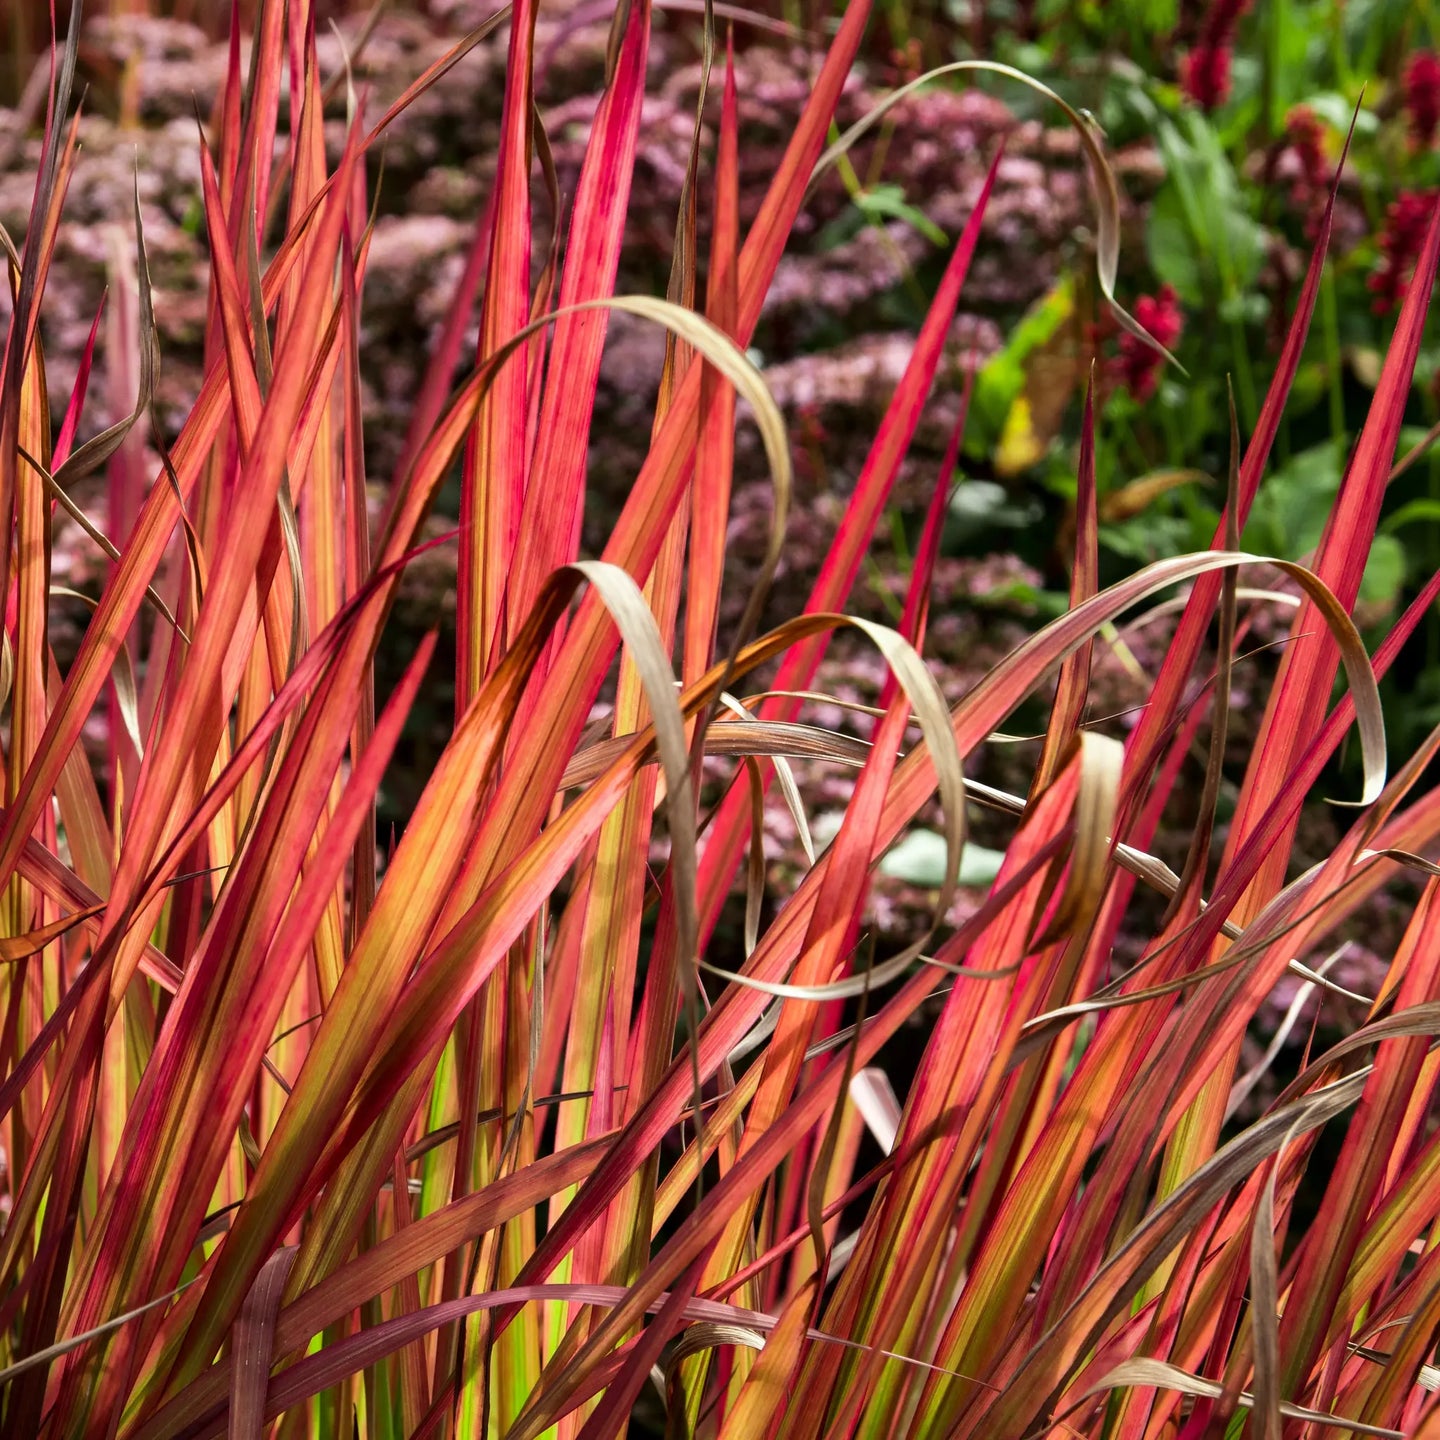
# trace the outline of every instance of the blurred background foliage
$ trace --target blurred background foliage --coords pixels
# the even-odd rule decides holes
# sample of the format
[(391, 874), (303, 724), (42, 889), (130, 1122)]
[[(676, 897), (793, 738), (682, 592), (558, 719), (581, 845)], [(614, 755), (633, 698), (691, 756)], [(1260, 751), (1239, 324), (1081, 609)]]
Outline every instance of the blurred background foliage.
[[(1142, 562), (1207, 545), (1217, 522), (1229, 452), (1227, 385), (1233, 385), (1242, 435), (1253, 427), (1335, 171), (1349, 140), (1320, 309), (1280, 433), (1275, 460), (1243, 539), (1246, 549), (1300, 559), (1313, 549), (1365, 413), (1440, 177), (1440, 66), (1432, 5), (1392, 0), (1214, 0), (1206, 5), (1164, 0), (1041, 0), (1031, 3), (946, 3), (885, 6), (895, 78), (977, 53), (1048, 78), (1071, 103), (1094, 113), (1115, 151), (1149, 150), (1154, 160), (1154, 188), (1135, 187), (1120, 285), (1139, 318), (1176, 353), (1188, 373), (1167, 370), (1100, 321), (1080, 253), (1008, 333), (1002, 350), (983, 361), (966, 451), (976, 482), (995, 482), (962, 497), (964, 545), (994, 548), (994, 530), (1007, 530), (1016, 553), (1055, 579), (1041, 514), (1058, 519), (1073, 493), (1080, 390), (1093, 357), (1104, 397), (1097, 466), (1106, 506), (1102, 538), (1111, 580)], [(1427, 445), (1391, 484), (1385, 526), (1371, 554), (1359, 618), (1381, 622), (1440, 564), (1440, 453), (1427, 447), (1440, 413), (1440, 354), (1432, 322), (1416, 375), (1399, 457)], [(1433, 620), (1392, 679), (1391, 738), (1403, 750), (1440, 719), (1440, 628)], [(963, 79), (995, 93), (1022, 119), (1042, 118), (1043, 102), (989, 75)], [(892, 182), (883, 190), (889, 215), (924, 200)], [(795, 23), (816, 23), (820, 16), (790, 6)]]

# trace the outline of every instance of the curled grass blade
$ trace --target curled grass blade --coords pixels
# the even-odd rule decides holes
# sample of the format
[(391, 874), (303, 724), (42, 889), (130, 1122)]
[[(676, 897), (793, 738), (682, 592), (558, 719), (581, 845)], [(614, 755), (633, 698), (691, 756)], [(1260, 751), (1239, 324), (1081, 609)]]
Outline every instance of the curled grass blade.
[(808, 181), (811, 188), (822, 175), (853, 147), (855, 143), (899, 103), (920, 88), (948, 75), (972, 72), (992, 73), (1021, 83), (1059, 107), (1078, 136), (1086, 155), (1097, 209), (1096, 267), (1099, 290), (1122, 329), (1154, 350), (1183, 374), (1187, 373), (1174, 356), (1128, 313), (1115, 297), (1120, 245), (1120, 189), (1104, 149), (1100, 124), (1088, 111), (1077, 110), (1046, 84), (1018, 69), (995, 61), (977, 59), (953, 62), (934, 68), (893, 91), (845, 131), (819, 158)]

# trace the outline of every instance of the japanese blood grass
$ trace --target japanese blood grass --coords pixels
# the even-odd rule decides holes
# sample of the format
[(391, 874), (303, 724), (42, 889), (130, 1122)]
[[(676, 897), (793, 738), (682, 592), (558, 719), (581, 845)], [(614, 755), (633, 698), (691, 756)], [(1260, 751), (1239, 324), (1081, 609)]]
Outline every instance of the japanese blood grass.
[[(205, 382), (149, 483), (112, 464), (112, 513), (139, 516), (126, 536), (83, 521), (112, 564), (78, 654), (62, 674), (47, 636), (52, 514), (153, 409), (156, 324), (137, 213), (138, 303), (125, 310), (139, 393), (132, 417), (77, 449), (98, 326), (56, 425), (38, 326), (76, 149), (77, 0), (57, 50), (29, 230), (10, 250), (13, 303), (0, 380), (0, 581), (6, 593), (0, 1129), (8, 1195), (0, 1258), (3, 1433), (21, 1436), (618, 1436), (657, 1375), (670, 1435), (821, 1437), (1287, 1434), (1440, 1432), (1431, 1396), (1440, 1146), (1426, 1121), (1440, 1071), (1435, 876), (1440, 795), (1423, 787), (1438, 735), (1388, 779), (1376, 686), (1440, 587), (1434, 577), (1371, 657), (1349, 618), (1395, 450), (1440, 248), (1433, 220), (1367, 422), (1312, 567), (1285, 566), (1303, 596), (1217, 869), (1207, 843), (1222, 772), (1230, 653), (1244, 627), (1238, 537), (1263, 477), (1321, 283), (1328, 211), (1258, 428), (1240, 447), (1216, 547), (1099, 588), (1093, 409), (1079, 450), (1072, 605), (964, 695), (942, 695), (919, 656), (958, 432), (938, 479), (899, 632), (860, 622), (894, 674), (868, 742), (803, 723), (804, 705), (933, 388), (951, 383), (945, 348), (996, 177), (994, 166), (955, 247), (805, 611), (761, 635), (762, 583), (731, 645), (717, 641), (737, 394), (760, 431), (775, 496), (766, 577), (783, 552), (791, 476), (782, 416), (744, 350), (824, 149), (869, 18), (865, 2), (847, 5), (758, 215), (740, 224), (742, 94), (725, 64), (714, 144), (697, 128), (668, 301), (614, 293), (647, 80), (650, 0), (617, 9), (607, 79), (559, 246), (534, 263), (531, 174), (555, 175), (533, 105), (534, 0), (492, 16), (373, 124), (357, 96), (339, 156), (327, 152), (311, 5), (258, 4), (247, 83), (236, 34), (216, 132), (197, 139), (212, 273)], [(494, 182), (375, 534), (367, 516), (359, 342), (373, 199), (366, 162), (405, 105), (505, 21), (510, 56)], [(1028, 797), (967, 788), (1015, 817), (1001, 872), (970, 918), (858, 969), (870, 871), (938, 792), (951, 877), (964, 839), (966, 757), (1057, 670), (1058, 688)], [(1425, 887), (1364, 1026), (1310, 1064), (1257, 1122), (1222, 1130), (1247, 1024), (1271, 989), (1380, 888), (1409, 870)], [(374, 803), (408, 713), (428, 693), (438, 640), (426, 636), (377, 710), (373, 662), (435, 496), (457, 462), (462, 473), (455, 722), (406, 829), (378, 865)], [(616, 308), (664, 329), (670, 342), (651, 446), (600, 561), (581, 561), (578, 538), (606, 319)], [(859, 771), (841, 830), (762, 927), (759, 814), (770, 788), (796, 808), (787, 755)], [(1107, 624), (1177, 584), (1191, 586), (1141, 719), (1124, 745), (1085, 726), (1091, 661)], [(1360, 808), (1333, 854), (1297, 878), (1291, 862), (1300, 811), (1352, 726), (1365, 762)], [(1182, 761), (1208, 721), (1213, 732), (1198, 842), (1182, 877), (1147, 854)], [(1100, 287), (1113, 301), (1119, 193), (1089, 118), (1064, 111), (1080, 130), (1098, 208)], [(1117, 977), (1111, 955), (1137, 881), (1172, 898), (1138, 965)], [(931, 1017), (913, 1083), (898, 1100), (878, 1063), (918, 1014)], [(706, 753), (741, 759), (699, 846), (698, 765)], [(714, 942), (722, 903), (748, 887), (751, 937), (740, 956)], [(1339, 1163), (1317, 1176), (1311, 1155), (1321, 1126), (1350, 1116)], [(478, 296), (480, 348), (469, 376), (449, 384), (465, 319)], [(92, 770), (81, 732), (106, 697), (103, 761)], [(588, 719), (619, 650), (610, 733)], [(1291, 1225), (1302, 1181), (1322, 1196), (1313, 1221)], [(664, 873), (648, 868), (656, 820), (669, 837)], [(712, 213), (700, 299), (700, 207)], [(886, 1155), (862, 1169), (867, 1123)], [(1217, 614), (1220, 685), (1206, 684)]]

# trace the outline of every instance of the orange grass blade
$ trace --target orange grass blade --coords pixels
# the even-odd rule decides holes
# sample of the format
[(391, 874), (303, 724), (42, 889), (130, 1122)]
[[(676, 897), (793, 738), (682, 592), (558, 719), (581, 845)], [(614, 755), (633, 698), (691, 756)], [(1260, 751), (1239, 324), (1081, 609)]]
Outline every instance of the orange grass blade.
[[(539, 1158), (530, 1166), (419, 1220), (364, 1253), (282, 1308), (276, 1321), (274, 1354), (284, 1356), (304, 1348), (310, 1338), (358, 1308), (360, 1304), (438, 1259), (460, 1244), (526, 1211), (563, 1186), (581, 1178), (592, 1167), (607, 1142), (601, 1138), (569, 1150)], [(223, 1403), (229, 1384), (228, 1366), (215, 1364), (130, 1434), (129, 1440), (153, 1440), (185, 1431)]]
[[(1317, 553), (1316, 569), (1347, 608), (1355, 603), (1368, 549), (1364, 542), (1374, 535), (1406, 403), (1440, 253), (1440, 209), (1436, 207), (1368, 416)], [(1254, 749), (1227, 846), (1227, 858), (1249, 838), (1259, 816), (1276, 795), (1305, 741), (1305, 721), (1325, 706), (1338, 662), (1332, 647), (1322, 639), (1317, 643), (1299, 641), (1286, 650)], [(1300, 1293), (1314, 1293), (1315, 1304), (1289, 1310), (1281, 1329), (1286, 1360), (1280, 1393), (1294, 1396), (1314, 1358), (1323, 1316), (1343, 1282), (1345, 1246), (1341, 1243), (1323, 1253), (1307, 1248)], [(1199, 1097), (1172, 1141), (1161, 1188), (1167, 1188), (1215, 1148), (1225, 1106), (1236, 1050)], [(1256, 879), (1239, 902), (1234, 917), (1243, 925), (1279, 886), (1287, 860), (1293, 819), (1266, 855)], [(1293, 623), (1292, 636), (1304, 635), (1314, 623), (1314, 612), (1304, 604)], [(1251, 993), (1259, 996), (1264, 971), (1253, 979)]]
[[(1098, 522), (1095, 446), (1094, 374), (1093, 367), (1085, 398), (1078, 460), (1075, 512), (1075, 552), (1070, 601), (1073, 608), (1094, 595), (1099, 587)], [(1041, 756), (1036, 766), (1032, 795), (1045, 787), (1055, 775), (1061, 759), (1083, 720), (1094, 644), (1087, 644), (1066, 659), (1061, 667), (1056, 694)]]
[[(505, 587), (514, 556), (529, 465), (526, 431), (529, 379), (527, 366), (514, 362), (501, 368), (477, 412), (466, 457), (460, 516), (461, 541), (457, 587), (457, 716), (464, 712), (490, 667), (491, 650), (500, 638)], [(480, 326), (479, 358), (482, 362), (510, 341), (530, 319), (531, 220), (529, 195), (531, 154), (533, 36), (537, 6), (533, 0), (517, 0), (513, 13), (495, 186), (496, 207)]]
[[(578, 736), (614, 651), (614, 641), (605, 639), (603, 609), (588, 595), (581, 603), (553, 665), (555, 681), (524, 721), (535, 755), (518, 752), (495, 800), (500, 812), (511, 818), (506, 828), (517, 835), (533, 833), (564, 760)], [(835, 105), (858, 48), (869, 11), (869, 0), (849, 4), (802, 115), (740, 255), (736, 344), (746, 344), (758, 321), (761, 305), (803, 196), (800, 181), (808, 175), (822, 148)], [(696, 414), (701, 378), (699, 367), (691, 367), (667, 413), (602, 558), (636, 575), (647, 574), (661, 548), (669, 521), (692, 474)]]
[[(943, 349), (978, 239), (1001, 156), (997, 150), (965, 228), (952, 253), (906, 370), (866, 459), (836, 539), (828, 552), (806, 607), (810, 613), (837, 609), (846, 602), (884, 505), (892, 489), (938, 371)], [(727, 796), (712, 829), (701, 877), (702, 908), (710, 923), (729, 884), (749, 822), (748, 798), (738, 787)], [(774, 690), (808, 689), (825, 648), (818, 638), (789, 652), (778, 670)], [(766, 718), (794, 718), (799, 701), (772, 698), (762, 712)]]
[[(239, 954), (226, 955), (223, 941), (200, 950), (160, 1040), (197, 1057), (188, 1065), (169, 1066), (173, 1091), (142, 1090), (130, 1118), (143, 1143), (133, 1140), (123, 1162), (135, 1172), (113, 1182), (105, 1221), (120, 1234), (145, 1234), (143, 1215), (161, 1221), (151, 1233), (149, 1264), (161, 1275), (182, 1268), (210, 1194), (205, 1179), (217, 1173), (239, 1117), (239, 1108), (292, 980), (309, 944), (413, 702), (434, 646), (433, 635), (416, 656), (377, 726), (376, 738), (356, 769), (322, 847), (305, 873), (280, 935), (274, 933), (294, 882), (287, 874), (283, 894), (266, 893), (263, 874), (270, 853), (303, 853), (349, 732), (349, 717), (358, 697), (352, 678), (338, 670), (330, 690), (345, 722), (328, 724), (329, 745), (303, 743), (304, 731), (277, 778), (275, 792), (293, 814), (274, 814), (282, 806), (273, 804), (224, 896), (211, 929), (224, 936), (226, 904), (245, 916), (243, 923), (228, 921)], [(113, 1312), (127, 1285), (147, 1284), (144, 1261), (134, 1260), (141, 1280), (113, 1271), (121, 1251), (101, 1251), (99, 1238), (91, 1247), (93, 1276), (86, 1302), (74, 1313), (77, 1328), (89, 1328), (89, 1315)], [(308, 726), (318, 731), (328, 718), (319, 700), (305, 716)], [(196, 1043), (212, 1025), (228, 1038), (224, 1047)], [(228, 986), (209, 978), (213, 966), (229, 961)], [(103, 1379), (93, 1399), (103, 1406), (110, 1386)], [(195, 1123), (196, 1106), (211, 1118), (209, 1127)], [(123, 1374), (124, 1362), (113, 1362), (112, 1374)]]
[[(691, 498), (691, 528), (686, 591), (682, 680), (693, 683), (712, 663), (723, 576), (724, 545), (733, 474), (735, 396), (732, 388), (707, 364), (702, 376), (699, 400), (700, 433)], [(714, 177), (714, 207), (706, 302), (706, 316), (725, 334), (735, 335), (738, 300), (737, 271), (739, 163), (738, 158), (738, 104), (732, 31), (727, 34), (726, 67)]]
[[(567, 314), (557, 321), (549, 349), (546, 383), (540, 405), (536, 448), (517, 523), (527, 542), (516, 555), (507, 596), (512, 630), (529, 611), (542, 581), (552, 570), (577, 558), (591, 417), (608, 317), (604, 310)], [(650, 0), (632, 0), (617, 12), (623, 24), (609, 82), (595, 116), (575, 195), (558, 298), (560, 308), (613, 294), (638, 139), (650, 30)], [(506, 169), (503, 157), (496, 184), (504, 205)], [(507, 283), (505, 276), (495, 277), (496, 254), (492, 254), (490, 286)], [(491, 394), (497, 409), (507, 402), (499, 389)], [(514, 221), (502, 211), (500, 228)]]
[[(1348, 136), (1319, 222), (1309, 265), (1255, 429), (1246, 448), (1238, 476), (1238, 498), (1235, 516), (1222, 516), (1211, 544), (1223, 546), (1230, 525), (1243, 530), (1271, 453), (1308, 338), (1311, 320), (1320, 294), (1339, 185), (1350, 141)], [(1127, 746), (1133, 757), (1127, 770), (1128, 810), (1139, 804), (1169, 727), (1182, 698), (1220, 600), (1220, 576), (1199, 579), (1169, 647), (1146, 707)]]

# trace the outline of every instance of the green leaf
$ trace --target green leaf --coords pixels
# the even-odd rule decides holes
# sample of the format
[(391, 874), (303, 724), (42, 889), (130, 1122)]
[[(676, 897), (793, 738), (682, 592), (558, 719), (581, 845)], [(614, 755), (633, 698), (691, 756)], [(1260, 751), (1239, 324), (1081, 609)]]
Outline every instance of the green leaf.
[(986, 480), (969, 480), (958, 485), (949, 503), (949, 530), (952, 539), (965, 540), (992, 528), (1016, 529), (1034, 524), (1043, 514), (1043, 506), (1035, 499), (1013, 499), (1007, 490), (997, 482)]
[(1014, 328), (1004, 348), (986, 362), (977, 375), (971, 411), (971, 427), (985, 454), (1000, 433), (1015, 401), (1024, 388), (1026, 377), (1025, 363), (1031, 353), (1051, 340), (1059, 329), (1074, 314), (1074, 284), (1067, 275), (1036, 302)]
[(1393, 603), (1398, 597), (1406, 578), (1406, 559), (1404, 546), (1395, 536), (1387, 534), (1378, 534), (1373, 540), (1360, 587), (1360, 600), (1371, 603)]
[(869, 220), (876, 223), (885, 218), (901, 219), (936, 246), (948, 245), (949, 238), (943, 229), (937, 225), (920, 209), (906, 201), (902, 187), (895, 185), (881, 185), (855, 196), (855, 204)]
[(1411, 501), (1405, 504), (1382, 522), (1381, 530), (1384, 535), (1391, 536), (1401, 529), (1411, 524), (1440, 521), (1440, 500), (1423, 498)]
[(1349, 128), (1353, 114), (1355, 121), (1356, 139), (1369, 139), (1378, 133), (1380, 121), (1373, 111), (1362, 108), (1356, 113), (1353, 101), (1338, 92), (1324, 92), (1310, 97), (1303, 102), (1329, 126), (1343, 135)]
[(1169, 179), (1153, 203), (1147, 233), (1147, 253), (1158, 276), (1174, 286), (1183, 301), (1194, 307), (1217, 289), (1223, 298), (1245, 292), (1255, 282), (1264, 256), (1265, 230), (1249, 215), (1235, 171), (1212, 127), (1201, 116), (1187, 112), (1184, 135), (1176, 125), (1163, 121), (1157, 132)]
[(1245, 533), (1245, 543), (1264, 546), (1272, 553), (1295, 557), (1309, 551), (1318, 543), (1330, 505), (1339, 487), (1341, 458), (1337, 445), (1328, 442), (1295, 455), (1260, 487)]
[[(879, 873), (925, 889), (939, 889), (945, 882), (945, 840), (939, 833), (926, 829), (916, 829), (908, 833), (881, 859)], [(969, 841), (962, 851), (957, 881), (962, 887), (979, 888), (989, 886), (998, 876), (1005, 854)]]
[(1159, 280), (1172, 286), (1183, 304), (1190, 308), (1200, 305), (1204, 298), (1204, 266), (1195, 246), (1177, 189), (1173, 184), (1166, 184), (1157, 195), (1151, 207), (1146, 234), (1146, 251), (1151, 266)]

